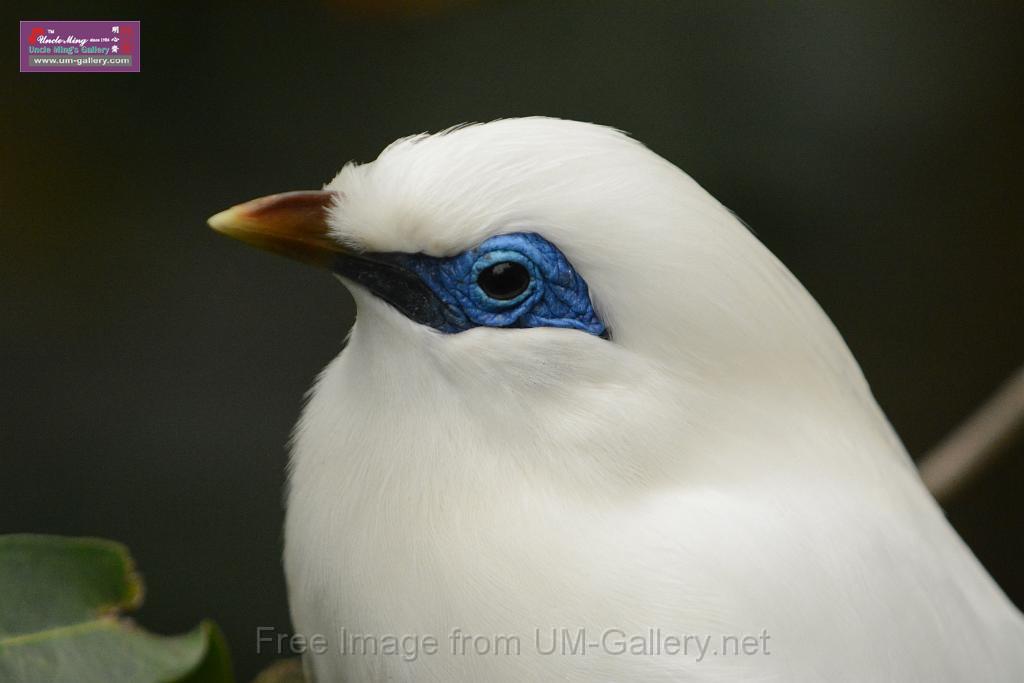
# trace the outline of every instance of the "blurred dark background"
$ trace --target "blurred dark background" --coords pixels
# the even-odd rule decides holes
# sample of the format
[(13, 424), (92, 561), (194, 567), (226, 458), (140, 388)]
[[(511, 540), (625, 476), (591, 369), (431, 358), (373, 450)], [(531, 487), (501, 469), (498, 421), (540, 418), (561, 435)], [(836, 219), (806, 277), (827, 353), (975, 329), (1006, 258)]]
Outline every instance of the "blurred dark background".
[[(0, 116), (0, 530), (110, 536), (131, 546), (151, 589), (140, 619), (156, 631), (182, 631), (208, 615), (225, 627), (243, 681), (270, 659), (254, 652), (256, 626), (289, 627), (280, 558), (285, 443), (311, 379), (340, 348), (353, 314), (350, 298), (329, 276), (226, 240), (205, 228), (205, 217), (236, 202), (275, 191), (319, 187), (349, 159), (370, 160), (395, 137), (463, 122), (539, 113), (610, 124), (626, 130), (687, 171), (748, 222), (830, 313), (860, 361), (882, 406), (915, 456), (926, 451), (1024, 360), (1024, 47), (1021, 3), (616, 2), (525, 0), (431, 3), (429, 12), (368, 0), (355, 4), (311, 2), (227, 4), (80, 2), (4, 3), (7, 46)], [(18, 74), (13, 43), (17, 19), (142, 19), (141, 74)], [(1018, 606), (1023, 603), (1024, 447), (1018, 446), (947, 507), (951, 520)]]

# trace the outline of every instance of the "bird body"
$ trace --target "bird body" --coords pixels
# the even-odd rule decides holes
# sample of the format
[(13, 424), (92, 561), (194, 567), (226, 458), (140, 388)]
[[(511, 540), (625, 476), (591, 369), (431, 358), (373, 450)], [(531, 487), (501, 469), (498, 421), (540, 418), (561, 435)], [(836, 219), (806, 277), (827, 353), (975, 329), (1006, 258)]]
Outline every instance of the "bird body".
[[(1024, 621), (948, 524), (880, 410), (843, 340), (809, 294), (733, 215), (680, 170), (616, 130), (569, 121), (533, 118), (496, 121), (398, 141), (371, 164), (346, 166), (330, 185), (324, 229), (332, 242), (376, 268), (373, 279), (354, 266), (334, 267), (357, 300), (358, 317), (345, 349), (319, 377), (295, 432), (290, 468), (284, 559), (296, 631), (324, 635), (331, 647), (306, 661), (318, 683), (338, 681), (1024, 681)], [(481, 297), (465, 268), (440, 286), (422, 270), (480, 261), (491, 239), (508, 235), (536, 235), (557, 252), (557, 264), (529, 271), (554, 309)], [(411, 303), (377, 281), (398, 267), (427, 284)], [(551, 283), (571, 276), (579, 279), (573, 299)], [(469, 292), (506, 318), (474, 309)], [(401, 643), (399, 652), (383, 652), (387, 636)]]

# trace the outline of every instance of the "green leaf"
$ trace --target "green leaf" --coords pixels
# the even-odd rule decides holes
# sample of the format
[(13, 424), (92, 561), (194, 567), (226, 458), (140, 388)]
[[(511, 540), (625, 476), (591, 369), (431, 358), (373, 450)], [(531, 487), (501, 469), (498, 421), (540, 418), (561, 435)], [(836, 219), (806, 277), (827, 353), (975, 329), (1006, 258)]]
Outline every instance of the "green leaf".
[(124, 545), (100, 539), (31, 535), (0, 535), (0, 681), (10, 683), (232, 683), (234, 679), (224, 638), (215, 624), (206, 621), (190, 632), (179, 636), (157, 636), (140, 628), (122, 612), (134, 610), (143, 602), (143, 584)]

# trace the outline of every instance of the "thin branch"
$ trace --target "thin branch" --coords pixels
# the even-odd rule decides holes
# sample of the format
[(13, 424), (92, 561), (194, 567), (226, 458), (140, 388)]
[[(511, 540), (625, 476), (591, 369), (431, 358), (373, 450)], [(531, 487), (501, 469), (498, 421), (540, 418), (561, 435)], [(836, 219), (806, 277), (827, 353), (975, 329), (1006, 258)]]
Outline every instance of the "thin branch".
[(998, 390), (995, 394), (921, 460), (920, 471), (922, 478), (929, 489), (940, 502), (947, 501), (962, 489), (1024, 433), (1024, 367), (1020, 367)]

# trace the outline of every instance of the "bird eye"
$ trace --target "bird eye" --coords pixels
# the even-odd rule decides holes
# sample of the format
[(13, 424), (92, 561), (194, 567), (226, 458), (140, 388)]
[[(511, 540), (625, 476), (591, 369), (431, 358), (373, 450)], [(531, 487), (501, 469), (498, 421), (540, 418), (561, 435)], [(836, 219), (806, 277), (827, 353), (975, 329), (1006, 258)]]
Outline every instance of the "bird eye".
[(531, 275), (528, 269), (520, 263), (509, 261), (503, 261), (490, 266), (480, 271), (477, 277), (477, 283), (483, 292), (491, 298), (504, 301), (514, 299), (524, 292), (530, 285)]

